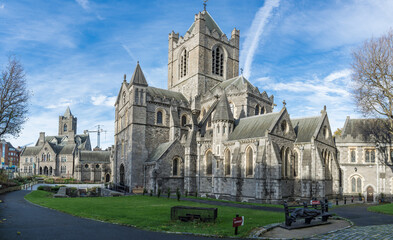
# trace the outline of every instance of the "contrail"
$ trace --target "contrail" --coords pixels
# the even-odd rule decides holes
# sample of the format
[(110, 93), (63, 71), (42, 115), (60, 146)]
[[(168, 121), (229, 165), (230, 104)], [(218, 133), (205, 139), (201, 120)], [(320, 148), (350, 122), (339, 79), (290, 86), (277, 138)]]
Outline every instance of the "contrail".
[(254, 18), (252, 24), (250, 28), (247, 36), (243, 45), (243, 48), (241, 52), (241, 57), (243, 63), (245, 58), (244, 66), (244, 76), (248, 79), (251, 74), (251, 68), (254, 56), (255, 53), (265, 26), (271, 16), (273, 9), (279, 6), (280, 0), (266, 0), (263, 6), (259, 9)]

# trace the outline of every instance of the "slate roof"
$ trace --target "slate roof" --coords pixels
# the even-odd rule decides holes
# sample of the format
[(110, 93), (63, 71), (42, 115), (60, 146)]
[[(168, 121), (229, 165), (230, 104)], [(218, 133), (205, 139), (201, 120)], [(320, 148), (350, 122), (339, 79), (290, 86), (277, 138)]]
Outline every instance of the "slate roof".
[(63, 146), (59, 153), (62, 154), (72, 154), (76, 146), (76, 144), (68, 144), (64, 146)]
[(110, 152), (108, 151), (81, 151), (80, 154), (80, 161), (87, 162), (110, 162)]
[(131, 78), (130, 83), (131, 84), (135, 85), (148, 86), (146, 79), (138, 62), (133, 74)]
[[(211, 33), (214, 30), (216, 30), (220, 37), (225, 34), (222, 31), (212, 17), (207, 11), (203, 11), (202, 13), (205, 19), (205, 23), (206, 27), (210, 30)], [(187, 31), (191, 33), (195, 26), (195, 21), (190, 27)]]
[(153, 151), (149, 157), (149, 160), (146, 162), (153, 162), (159, 160), (164, 153), (170, 148), (175, 141), (169, 141), (171, 142), (166, 142), (161, 144)]
[(229, 135), (228, 140), (236, 140), (243, 139), (260, 137), (264, 137), (267, 130), (271, 130), (271, 128), (281, 115), (283, 111), (276, 113), (271, 113), (260, 115), (244, 118), (239, 119), (236, 127), (233, 132)]
[(320, 124), (322, 116), (315, 116), (313, 117), (301, 118), (293, 119), (291, 120), (292, 124), (293, 127), (297, 137), (296, 138), (296, 142), (311, 142), (311, 140)]
[(155, 97), (157, 97), (171, 99), (173, 98), (179, 101), (182, 101), (188, 104), (188, 102), (187, 100), (182, 93), (178, 92), (171, 91), (169, 90), (152, 87), (147, 87), (147, 92), (150, 96)]
[(26, 147), (22, 153), (21, 156), (32, 156), (37, 155), (42, 148), (42, 146), (36, 146), (32, 147)]
[(234, 119), (233, 115), (228, 102), (226, 94), (224, 93), (221, 97), (216, 107), (216, 110), (214, 116), (212, 120), (214, 121), (219, 120), (233, 121)]
[(212, 88), (212, 90), (216, 88), (217, 87), (219, 87), (225, 90), (226, 89), (231, 86), (235, 86), (236, 88), (240, 90), (247, 89), (247, 87), (252, 88), (250, 89), (255, 89), (257, 88), (242, 75), (229, 79), (224, 81), (218, 84)]
[(384, 142), (392, 142), (393, 137), (388, 131), (387, 121), (383, 119), (350, 119), (348, 116), (344, 125), (341, 136), (337, 137), (336, 140), (337, 143), (365, 142), (373, 142), (377, 139)]

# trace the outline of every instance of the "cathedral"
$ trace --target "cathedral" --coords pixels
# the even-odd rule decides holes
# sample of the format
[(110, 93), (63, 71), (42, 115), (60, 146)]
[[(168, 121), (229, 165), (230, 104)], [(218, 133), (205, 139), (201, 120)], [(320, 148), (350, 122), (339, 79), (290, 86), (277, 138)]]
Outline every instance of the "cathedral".
[(58, 135), (54, 136), (46, 136), (45, 132), (41, 132), (35, 146), (31, 147), (27, 147), (22, 150), (20, 161), (20, 171), (21, 175), (43, 175), (51, 177), (73, 178), (80, 181), (101, 182), (109, 182), (111, 178), (112, 158), (113, 160), (111, 149), (108, 151), (91, 151), (90, 137), (87, 131), (82, 134), (77, 134), (77, 118), (71, 112), (69, 106), (63, 115), (59, 116)]
[(239, 73), (239, 48), (240, 32), (235, 27), (228, 38), (206, 10), (205, 10), (195, 15), (194, 21), (183, 37), (173, 31), (169, 34), (168, 47), (168, 90), (150, 87), (138, 62), (130, 81), (125, 75), (115, 104), (115, 138), (113, 172), (113, 183), (132, 189), (142, 187), (155, 192), (159, 189), (176, 191), (177, 187), (181, 192), (237, 201), (279, 203), (285, 200), (292, 200), (328, 197), (333, 197), (340, 194), (340, 174), (336, 148), (325, 106), (317, 116), (291, 119), (284, 102), (282, 110), (274, 112), (274, 97), (259, 89)]

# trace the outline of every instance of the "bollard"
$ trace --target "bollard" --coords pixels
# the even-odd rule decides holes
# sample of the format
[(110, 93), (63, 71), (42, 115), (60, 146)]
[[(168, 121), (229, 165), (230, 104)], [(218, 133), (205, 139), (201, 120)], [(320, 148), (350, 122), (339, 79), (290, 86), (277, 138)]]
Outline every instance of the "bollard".
[(345, 206), (347, 199), (346, 201), (346, 197), (344, 197), (344, 204)]
[(336, 197), (336, 205), (340, 205), (338, 203), (338, 197)]

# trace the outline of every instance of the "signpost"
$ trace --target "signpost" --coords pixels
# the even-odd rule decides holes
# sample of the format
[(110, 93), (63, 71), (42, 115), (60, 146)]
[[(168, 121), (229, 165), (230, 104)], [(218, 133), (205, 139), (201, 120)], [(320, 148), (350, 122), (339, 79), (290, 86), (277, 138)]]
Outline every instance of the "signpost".
[(240, 218), (238, 213), (234, 219), (233, 217), (233, 227), (235, 227), (235, 235), (239, 234), (238, 233), (238, 228), (239, 226), (243, 226), (244, 224), (244, 216), (241, 217)]
[(318, 200), (311, 200), (310, 203), (311, 201), (311, 205), (319, 205), (320, 203), (320, 201)]

